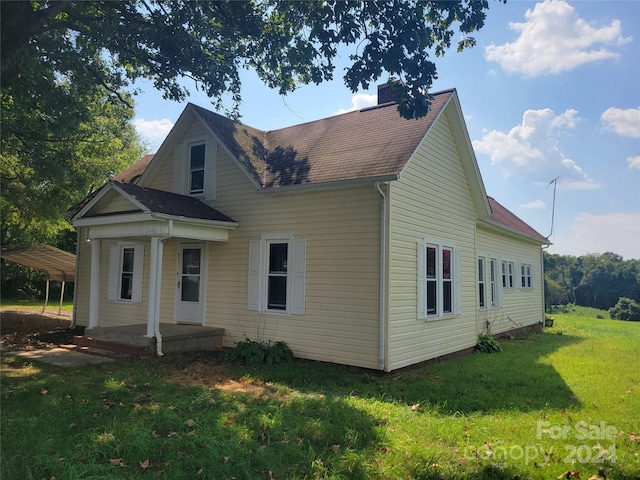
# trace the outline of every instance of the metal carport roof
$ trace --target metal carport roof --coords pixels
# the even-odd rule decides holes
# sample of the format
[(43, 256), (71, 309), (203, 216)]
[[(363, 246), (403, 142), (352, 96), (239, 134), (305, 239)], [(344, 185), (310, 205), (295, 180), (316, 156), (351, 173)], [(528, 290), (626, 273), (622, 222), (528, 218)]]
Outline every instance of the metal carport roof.
[(74, 254), (64, 251), (52, 246), (45, 245), (20, 248), (14, 248), (1, 251), (1, 257), (5, 259), (43, 272), (47, 280), (71, 282), (75, 282), (75, 270), (76, 258)]
[(62, 282), (60, 300), (58, 312), (60, 315), (61, 311), (66, 282), (75, 282), (76, 260), (76, 255), (48, 245), (41, 245), (21, 248), (2, 249), (1, 254), (2, 258), (40, 271), (44, 273), (46, 280), (45, 302), (42, 311), (44, 312), (48, 303), (49, 295), (49, 284), (51, 280)]

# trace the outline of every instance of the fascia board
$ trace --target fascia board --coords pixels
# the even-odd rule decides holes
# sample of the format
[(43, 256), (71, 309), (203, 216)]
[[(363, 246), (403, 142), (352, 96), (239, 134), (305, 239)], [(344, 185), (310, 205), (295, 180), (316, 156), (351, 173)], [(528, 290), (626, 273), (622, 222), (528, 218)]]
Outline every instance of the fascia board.
[(189, 223), (187, 224), (206, 226), (228, 229), (230, 230), (238, 228), (241, 225), (237, 222), (233, 222), (213, 220), (200, 219), (196, 219), (182, 216), (176, 216), (167, 214), (159, 213), (151, 213), (152, 219), (163, 220), (172, 220), (176, 222)]
[[(459, 147), (463, 162), (463, 167), (470, 183), (471, 192), (478, 205), (479, 211), (479, 217), (489, 217), (491, 213), (490, 207), (483, 181), (473, 147), (470, 139), (457, 93), (455, 90), (454, 93), (443, 111), (448, 110), (449, 106), (454, 110), (454, 119), (458, 124), (459, 128), (457, 136), (454, 128), (453, 133), (454, 137)], [(461, 132), (464, 138), (460, 138), (459, 132)]]
[(390, 174), (381, 176), (357, 178), (314, 183), (293, 185), (289, 186), (269, 188), (267, 189), (261, 188), (257, 191), (260, 193), (269, 195), (291, 193), (308, 190), (327, 189), (339, 188), (354, 185), (358, 185), (370, 183), (392, 181), (398, 180), (398, 174)]
[(76, 227), (97, 226), (115, 224), (141, 222), (153, 220), (152, 214), (149, 212), (143, 212), (139, 213), (129, 213), (110, 215), (106, 215), (91, 217), (72, 219), (72, 225)]
[(81, 218), (103, 198), (107, 193), (113, 189), (114, 184), (108, 181), (83, 208), (72, 217), (71, 221)]
[(191, 103), (189, 102), (176, 121), (174, 125), (163, 141), (152, 159), (136, 184), (143, 186), (155, 175), (156, 171), (163, 162), (173, 155), (173, 147), (185, 132), (187, 128), (190, 118), (194, 118), (195, 112)]

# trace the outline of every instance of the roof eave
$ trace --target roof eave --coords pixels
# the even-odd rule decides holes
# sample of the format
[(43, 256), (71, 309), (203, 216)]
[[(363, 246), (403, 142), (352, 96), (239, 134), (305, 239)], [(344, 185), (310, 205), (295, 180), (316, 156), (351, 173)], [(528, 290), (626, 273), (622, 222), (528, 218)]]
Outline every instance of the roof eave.
[(264, 187), (258, 190), (261, 193), (271, 194), (295, 192), (303, 190), (328, 189), (344, 187), (354, 185), (398, 180), (399, 176), (398, 172), (393, 174), (391, 174), (369, 177), (353, 178), (303, 184), (299, 184), (277, 187), (266, 188)]
[(495, 230), (515, 236), (519, 238), (528, 240), (541, 245), (546, 245), (548, 246), (552, 244), (549, 239), (541, 236), (540, 237), (529, 235), (525, 233), (512, 228), (506, 226), (500, 223), (490, 219), (486, 218), (479, 218), (477, 221), (490, 229)]

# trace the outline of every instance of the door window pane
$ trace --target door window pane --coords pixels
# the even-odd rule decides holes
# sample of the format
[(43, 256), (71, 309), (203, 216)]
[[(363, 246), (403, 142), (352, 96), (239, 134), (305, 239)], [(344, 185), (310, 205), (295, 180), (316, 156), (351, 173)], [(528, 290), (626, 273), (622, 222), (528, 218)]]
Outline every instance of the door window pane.
[(181, 296), (181, 300), (187, 302), (199, 302), (201, 262), (201, 248), (184, 248), (182, 252), (182, 273)]

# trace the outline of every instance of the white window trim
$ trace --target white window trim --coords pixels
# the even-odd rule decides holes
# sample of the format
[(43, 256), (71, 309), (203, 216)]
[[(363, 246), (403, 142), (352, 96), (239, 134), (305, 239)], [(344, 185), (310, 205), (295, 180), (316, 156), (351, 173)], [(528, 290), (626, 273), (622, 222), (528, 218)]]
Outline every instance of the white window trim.
[[(421, 320), (430, 321), (456, 317), (462, 313), (461, 302), (461, 264), (460, 253), (457, 249), (455, 243), (432, 238), (425, 238), (417, 242), (417, 318)], [(427, 246), (435, 246), (437, 251), (437, 272), (436, 276), (437, 282), (437, 310), (435, 314), (427, 314), (426, 250)], [(443, 312), (444, 305), (442, 269), (442, 249), (451, 249), (451, 273), (453, 277), (451, 282), (452, 294), (452, 312)]]
[(500, 263), (498, 257), (490, 256), (488, 260), (489, 270), (488, 269), (489, 297), (489, 308), (497, 308), (501, 306), (501, 297), (500, 292), (501, 282), (498, 281), (498, 266)]
[[(306, 239), (294, 238), (293, 234), (263, 234), (260, 240), (250, 241), (249, 249), (248, 288), (248, 295), (247, 310), (257, 311), (263, 314), (280, 316), (297, 315), (305, 315), (306, 265)], [(287, 256), (287, 296), (285, 309), (268, 309), (269, 245), (274, 243), (287, 243), (288, 247)]]
[[(111, 246), (109, 261), (108, 300), (119, 303), (138, 303), (142, 302), (143, 277), (144, 257), (144, 245), (139, 243), (125, 242), (119, 242)], [(134, 248), (134, 259), (132, 285), (132, 299), (125, 299), (120, 296), (121, 291), (123, 256), (125, 248)]]
[[(531, 263), (521, 262), (519, 266), (519, 274), (520, 280), (518, 284), (518, 288), (524, 290), (533, 290), (534, 286), (533, 279), (533, 267)], [(524, 279), (524, 287), (522, 284)]]
[[(516, 269), (517, 263), (513, 260), (502, 258), (501, 263), (501, 271), (500, 269), (501, 280), (500, 284), (501, 284), (503, 290), (513, 290), (517, 288), (516, 275)], [(502, 265), (506, 265), (506, 284), (502, 286)], [(509, 273), (509, 267), (511, 267), (511, 276)], [(511, 286), (509, 281), (511, 278)]]
[[(487, 257), (484, 255), (478, 255), (476, 265), (476, 277), (478, 296), (477, 300), (478, 302), (478, 308), (482, 310), (486, 310), (488, 305), (487, 298), (488, 298), (487, 291), (487, 274)], [(482, 263), (482, 271), (480, 271), (480, 263)], [(483, 287), (481, 290), (481, 286)]]
[[(209, 201), (216, 200), (217, 191), (217, 143), (215, 139), (209, 136), (195, 136), (186, 138), (174, 147), (174, 152), (173, 159), (174, 163), (173, 178), (173, 189), (174, 193), (182, 194)], [(190, 154), (192, 146), (195, 146), (205, 144), (205, 156), (203, 192), (190, 194)]]

